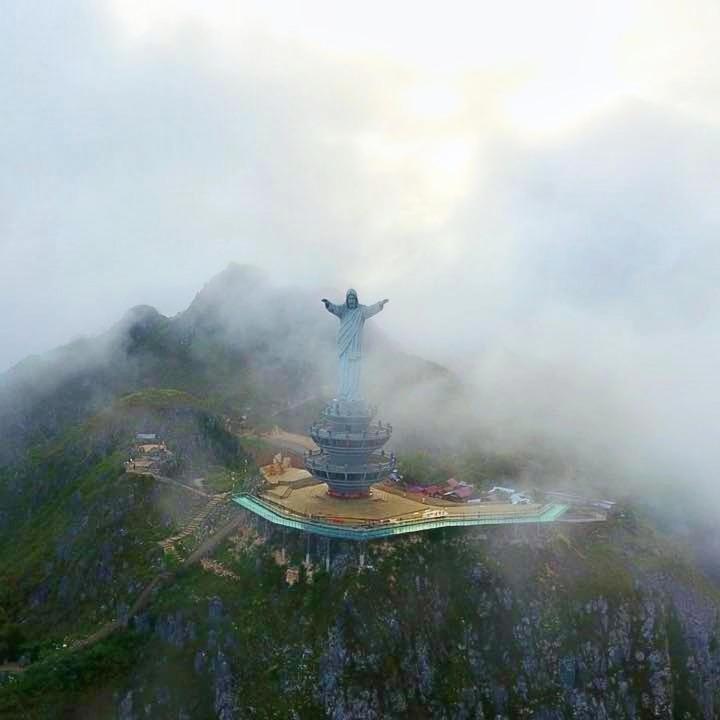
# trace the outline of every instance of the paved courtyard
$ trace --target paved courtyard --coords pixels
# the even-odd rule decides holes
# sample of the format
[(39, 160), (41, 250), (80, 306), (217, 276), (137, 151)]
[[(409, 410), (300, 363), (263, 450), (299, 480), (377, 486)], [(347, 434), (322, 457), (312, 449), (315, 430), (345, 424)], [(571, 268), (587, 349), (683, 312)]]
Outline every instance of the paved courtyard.
[(340, 520), (345, 524), (363, 525), (373, 521), (409, 520), (436, 517), (458, 518), (471, 517), (527, 517), (540, 514), (546, 506), (537, 504), (517, 505), (491, 502), (471, 505), (456, 503), (423, 502), (422, 497), (409, 493), (405, 495), (388, 492), (377, 485), (372, 487), (372, 497), (346, 500), (327, 495), (327, 484), (321, 483), (315, 485), (297, 488), (286, 487), (279, 491), (269, 488), (261, 496), (286, 511), (313, 519), (335, 521)]

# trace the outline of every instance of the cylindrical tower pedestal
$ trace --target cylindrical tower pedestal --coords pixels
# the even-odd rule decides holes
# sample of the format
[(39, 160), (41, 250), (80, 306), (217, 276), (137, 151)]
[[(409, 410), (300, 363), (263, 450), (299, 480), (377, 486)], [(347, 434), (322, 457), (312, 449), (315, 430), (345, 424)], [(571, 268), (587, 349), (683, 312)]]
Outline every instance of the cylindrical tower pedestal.
[(346, 499), (364, 497), (370, 495), (370, 486), (385, 477), (395, 466), (395, 455), (388, 455), (382, 448), (391, 436), (392, 426), (372, 421), (376, 410), (362, 402), (348, 402), (334, 400), (328, 404), (321, 415), (321, 419), (312, 426), (310, 435), (321, 450), (307, 454), (305, 460), (306, 469), (320, 480), (327, 483), (329, 494)]

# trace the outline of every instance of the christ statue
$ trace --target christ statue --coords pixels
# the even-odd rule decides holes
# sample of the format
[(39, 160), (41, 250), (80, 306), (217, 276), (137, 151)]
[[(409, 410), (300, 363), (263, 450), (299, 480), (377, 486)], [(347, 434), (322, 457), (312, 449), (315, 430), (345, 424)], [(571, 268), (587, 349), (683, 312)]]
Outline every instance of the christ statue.
[(388, 299), (383, 300), (369, 306), (359, 304), (357, 293), (354, 289), (348, 289), (345, 303), (338, 305), (332, 303), (326, 299), (322, 299), (326, 309), (340, 319), (340, 325), (337, 337), (337, 346), (339, 358), (339, 384), (338, 399), (344, 401), (360, 401), (360, 375), (362, 352), (362, 333), (365, 320), (373, 316), (382, 310)]

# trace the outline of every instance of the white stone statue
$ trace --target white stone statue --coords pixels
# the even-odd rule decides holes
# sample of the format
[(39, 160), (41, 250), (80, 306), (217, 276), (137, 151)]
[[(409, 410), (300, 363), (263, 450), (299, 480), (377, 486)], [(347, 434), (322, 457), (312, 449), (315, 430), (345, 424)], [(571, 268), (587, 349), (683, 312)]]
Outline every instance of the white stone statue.
[(365, 320), (380, 312), (389, 300), (385, 299), (369, 306), (359, 304), (357, 294), (354, 289), (348, 289), (345, 303), (338, 305), (332, 303), (326, 299), (322, 299), (326, 309), (340, 319), (340, 325), (337, 337), (337, 345), (339, 360), (339, 380), (338, 399), (342, 401), (360, 401), (360, 376), (362, 353), (362, 333)]

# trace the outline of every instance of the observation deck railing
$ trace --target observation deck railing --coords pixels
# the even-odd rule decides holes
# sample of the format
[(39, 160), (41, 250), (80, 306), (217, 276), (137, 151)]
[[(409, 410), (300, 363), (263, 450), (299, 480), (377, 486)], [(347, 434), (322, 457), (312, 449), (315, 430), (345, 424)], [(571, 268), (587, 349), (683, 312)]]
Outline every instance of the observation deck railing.
[(373, 449), (381, 447), (391, 438), (392, 428), (388, 426), (375, 426), (364, 431), (358, 431), (336, 430), (326, 426), (315, 424), (310, 428), (310, 435), (317, 445), (324, 448), (364, 449), (363, 448)]
[(355, 465), (349, 463), (345, 464), (339, 464), (330, 462), (329, 456), (322, 450), (308, 452), (305, 457), (305, 465), (308, 470), (323, 477), (348, 477), (357, 478), (364, 475), (374, 477), (389, 472), (395, 467), (396, 461), (394, 454), (376, 453), (369, 454), (366, 462)]
[(233, 499), (239, 505), (273, 523), (325, 536), (354, 540), (367, 540), (437, 528), (489, 525), (540, 523), (553, 522), (567, 511), (568, 505), (550, 504), (509, 515), (493, 515), (486, 513), (438, 516), (423, 516), (424, 511), (419, 513), (415, 511), (391, 518), (375, 519), (358, 519), (306, 514), (296, 512), (265, 498), (244, 494)]

